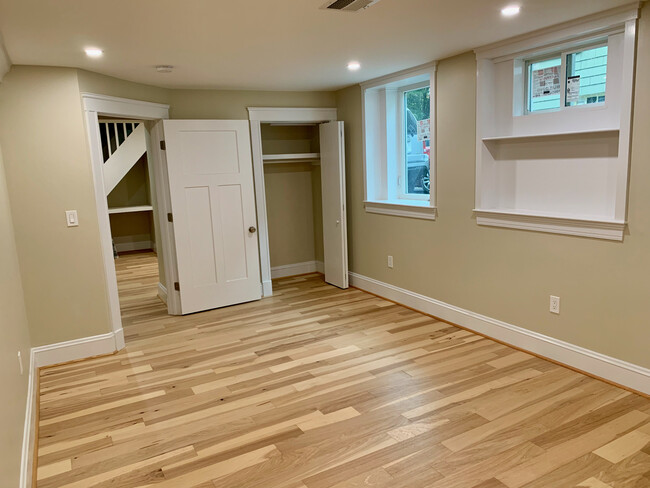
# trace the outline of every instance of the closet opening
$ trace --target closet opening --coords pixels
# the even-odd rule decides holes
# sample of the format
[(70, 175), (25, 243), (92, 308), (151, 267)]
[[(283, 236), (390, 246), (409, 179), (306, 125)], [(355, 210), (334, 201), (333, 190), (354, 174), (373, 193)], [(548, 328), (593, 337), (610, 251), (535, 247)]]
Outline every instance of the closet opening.
[(262, 123), (261, 128), (262, 158), (263, 162), (271, 274), (272, 279), (316, 272), (324, 273), (323, 212), (319, 128), (317, 123), (290, 124), (282, 123)]
[(160, 308), (162, 313), (167, 314), (166, 306), (161, 300), (159, 283), (164, 275), (162, 260), (158, 260), (158, 251), (161, 245), (156, 220), (154, 216), (154, 192), (152, 162), (147, 152), (148, 130), (144, 121), (124, 118), (119, 119), (99, 116), (98, 121), (103, 163), (104, 184), (106, 195), (122, 323), (124, 327), (137, 323), (139, 318), (145, 314), (149, 317), (153, 309)]

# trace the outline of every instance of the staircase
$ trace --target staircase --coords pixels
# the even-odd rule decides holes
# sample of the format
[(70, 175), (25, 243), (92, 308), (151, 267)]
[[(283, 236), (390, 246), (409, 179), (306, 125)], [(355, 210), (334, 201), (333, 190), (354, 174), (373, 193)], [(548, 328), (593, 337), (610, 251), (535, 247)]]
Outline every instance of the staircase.
[(99, 120), (99, 125), (104, 163), (103, 169), (105, 194), (109, 194), (146, 152), (146, 141), (144, 123), (128, 120), (104, 120)]

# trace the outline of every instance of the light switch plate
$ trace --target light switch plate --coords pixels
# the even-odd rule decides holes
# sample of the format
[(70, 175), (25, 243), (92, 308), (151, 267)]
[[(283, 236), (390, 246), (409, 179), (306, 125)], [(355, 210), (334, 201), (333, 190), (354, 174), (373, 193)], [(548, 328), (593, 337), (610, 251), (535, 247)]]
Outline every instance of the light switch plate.
[(66, 216), (67, 226), (70, 227), (78, 226), (79, 225), (77, 212), (76, 210), (68, 210), (70, 211), (66, 211)]

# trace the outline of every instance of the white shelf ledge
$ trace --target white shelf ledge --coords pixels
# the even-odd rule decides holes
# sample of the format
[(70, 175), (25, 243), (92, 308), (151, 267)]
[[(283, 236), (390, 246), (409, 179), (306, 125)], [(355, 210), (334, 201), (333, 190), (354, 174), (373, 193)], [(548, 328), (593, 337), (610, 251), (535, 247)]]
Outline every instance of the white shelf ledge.
[(559, 215), (521, 210), (499, 209), (474, 209), (478, 224), (488, 226), (499, 227), (587, 237), (610, 240), (622, 241), (626, 225), (625, 221), (588, 216), (570, 215)]
[(143, 206), (120, 207), (109, 208), (109, 214), (116, 214), (129, 213), (142, 212), (153, 211), (153, 207), (150, 205), (141, 205)]
[(288, 154), (280, 154), (264, 155), (262, 156), (264, 164), (281, 164), (301, 162), (312, 162), (316, 161), (320, 159), (320, 153), (290, 153)]
[(437, 208), (430, 206), (429, 201), (421, 200), (404, 200), (400, 202), (383, 200), (385, 201), (364, 201), (365, 211), (369, 213), (416, 218), (428, 220), (436, 220), (437, 214)]
[(619, 137), (619, 129), (599, 129), (597, 130), (571, 131), (552, 133), (544, 133), (528, 135), (518, 135), (498, 136), (486, 137), (482, 138), (482, 142), (505, 143), (512, 143), (535, 142), (539, 141), (543, 139), (570, 138), (597, 137)]

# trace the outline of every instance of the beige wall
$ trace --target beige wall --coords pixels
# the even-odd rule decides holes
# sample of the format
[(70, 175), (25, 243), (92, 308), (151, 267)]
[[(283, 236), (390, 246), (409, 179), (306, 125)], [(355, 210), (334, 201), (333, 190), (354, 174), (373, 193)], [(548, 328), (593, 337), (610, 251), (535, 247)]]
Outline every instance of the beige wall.
[(255, 91), (191, 90), (171, 90), (171, 118), (178, 119), (248, 119), (247, 107), (336, 107), (336, 100), (334, 92), (277, 92)]
[[(646, 7), (640, 27), (629, 206), (629, 234), (622, 243), (592, 239), (478, 226), (473, 216), (475, 173), (475, 56), (470, 53), (441, 61), (438, 68), (438, 163), (437, 182), (439, 217), (436, 222), (364, 213), (363, 204), (363, 185), (360, 87), (356, 86), (337, 92), (339, 117), (346, 122), (350, 267), (352, 271), (485, 315), (646, 367), (650, 367), (648, 312), (648, 295), (650, 287), (650, 165), (647, 158), (650, 153), (650, 93), (642, 87), (650, 86), (650, 8)], [(559, 316), (548, 313), (550, 294), (561, 296), (562, 310)], [(394, 269), (386, 268), (387, 255), (394, 255)]]
[[(0, 85), (0, 141), (3, 151), (27, 310), (32, 340), (35, 346), (54, 343), (111, 332), (91, 169), (81, 108), (76, 69), (14, 66)], [(80, 227), (66, 227), (65, 210), (78, 210)]]
[(78, 74), (78, 78), (79, 88), (82, 93), (92, 93), (144, 101), (159, 103), (168, 104), (170, 100), (170, 90), (152, 86), (131, 82), (108, 76), (84, 70), (77, 70)]
[[(5, 394), (0, 405), (0, 487), (18, 487), (25, 411), (29, 372), (30, 340), (18, 259), (15, 241), (1, 150), (0, 153), (0, 383)], [(17, 357), (18, 350), (23, 355), (24, 372), (21, 376)]]
[(272, 267), (311, 261), (315, 260), (314, 233), (314, 222), (312, 200), (311, 168), (309, 164), (291, 164), (287, 165), (266, 165), (265, 170), (265, 183), (269, 237), (270, 258)]

